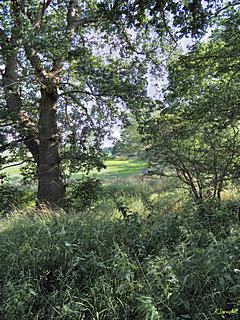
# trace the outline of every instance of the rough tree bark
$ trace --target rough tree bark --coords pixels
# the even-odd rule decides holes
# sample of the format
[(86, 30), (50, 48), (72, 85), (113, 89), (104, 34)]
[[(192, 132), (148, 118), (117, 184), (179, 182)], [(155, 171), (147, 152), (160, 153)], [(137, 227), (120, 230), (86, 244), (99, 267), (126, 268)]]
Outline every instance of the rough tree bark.
[(5, 54), (5, 71), (3, 74), (3, 84), (6, 103), (6, 107), (10, 118), (15, 124), (15, 128), (21, 136), (26, 146), (36, 162), (38, 163), (39, 153), (39, 146), (38, 131), (36, 125), (28, 115), (28, 114), (21, 109), (23, 105), (19, 91), (18, 67), (17, 58), (17, 48), (15, 44), (14, 45), (15, 40), (13, 35), (11, 39), (4, 49), (6, 50), (7, 54)]
[(37, 198), (39, 208), (41, 205), (60, 206), (64, 203), (64, 185), (61, 176), (59, 150), (59, 136), (58, 134), (56, 108), (58, 94), (57, 93), (57, 87), (53, 85), (49, 85), (46, 89), (42, 88), (41, 91), (40, 110), (39, 125), (39, 138), (40, 142), (39, 151), (39, 156), (38, 175), (39, 181)]

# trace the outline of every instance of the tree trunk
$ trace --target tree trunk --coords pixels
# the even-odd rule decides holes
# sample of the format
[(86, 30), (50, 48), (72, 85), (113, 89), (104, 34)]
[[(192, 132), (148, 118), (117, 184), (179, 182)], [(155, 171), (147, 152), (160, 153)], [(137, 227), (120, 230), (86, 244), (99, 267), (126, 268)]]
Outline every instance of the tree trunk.
[(39, 151), (38, 131), (34, 123), (32, 120), (27, 114), (27, 113), (22, 111), (22, 102), (21, 97), (19, 93), (19, 87), (17, 55), (16, 49), (13, 45), (12, 51), (13, 53), (6, 58), (6, 64), (5, 71), (3, 75), (4, 92), (5, 94), (6, 106), (10, 117), (15, 124), (15, 127), (21, 136), (26, 146), (32, 155), (37, 164), (38, 161)]
[(61, 176), (60, 167), (59, 144), (59, 137), (57, 125), (56, 105), (58, 96), (56, 86), (50, 85), (41, 89), (40, 111), (39, 124), (39, 141), (40, 139), (39, 152), (38, 177), (39, 181), (38, 187), (37, 202), (38, 207), (45, 206), (49, 207), (62, 206), (64, 201), (64, 185)]

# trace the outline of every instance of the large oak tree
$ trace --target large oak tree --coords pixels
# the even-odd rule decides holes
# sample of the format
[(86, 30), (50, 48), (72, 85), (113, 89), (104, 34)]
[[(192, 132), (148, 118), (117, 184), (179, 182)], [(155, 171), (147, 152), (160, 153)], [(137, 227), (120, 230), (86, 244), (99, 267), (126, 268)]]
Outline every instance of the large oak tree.
[(37, 166), (38, 192), (37, 196), (38, 204), (62, 205), (64, 197), (64, 185), (61, 171), (59, 145), (65, 145), (63, 152), (65, 159), (65, 163), (72, 162), (77, 169), (84, 166), (89, 170), (93, 166), (101, 167), (101, 161), (98, 154), (102, 141), (114, 119), (123, 113), (125, 101), (135, 101), (138, 94), (145, 94), (144, 87), (145, 80), (136, 80), (139, 74), (144, 74), (146, 70), (143, 63), (135, 57), (130, 58), (128, 50), (123, 44), (122, 38), (127, 36), (120, 24), (118, 26), (111, 15), (96, 1), (55, 1), (13, 0), (2, 3), (1, 36), (2, 91), (5, 99), (2, 103), (1, 114), (2, 142), (1, 151), (20, 144), (24, 144)]

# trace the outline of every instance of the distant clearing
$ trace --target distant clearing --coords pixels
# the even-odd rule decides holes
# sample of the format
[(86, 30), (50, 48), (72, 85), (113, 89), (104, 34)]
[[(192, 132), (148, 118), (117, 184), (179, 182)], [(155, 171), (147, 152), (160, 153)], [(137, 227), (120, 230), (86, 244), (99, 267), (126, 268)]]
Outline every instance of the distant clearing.
[[(146, 163), (142, 160), (118, 160), (113, 159), (115, 160), (107, 160), (105, 163), (107, 167), (107, 168), (100, 171), (101, 172), (93, 171), (93, 174), (96, 174), (99, 178), (103, 179), (126, 178), (136, 175), (140, 175), (142, 170), (146, 165)], [(20, 170), (21, 166), (17, 166), (13, 167), (9, 167), (3, 171), (8, 175), (10, 183), (17, 184), (19, 183), (21, 179), (21, 175)], [(76, 173), (78, 174), (73, 174), (72, 179), (78, 179), (80, 178), (82, 174), (80, 173)]]

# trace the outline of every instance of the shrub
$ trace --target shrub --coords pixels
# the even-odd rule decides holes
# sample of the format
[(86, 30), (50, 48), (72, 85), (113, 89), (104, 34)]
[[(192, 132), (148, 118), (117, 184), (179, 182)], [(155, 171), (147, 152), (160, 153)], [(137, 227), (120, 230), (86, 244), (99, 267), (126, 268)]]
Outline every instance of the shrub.
[(26, 199), (26, 193), (18, 188), (7, 184), (4, 184), (0, 185), (0, 200), (1, 198), (0, 205), (0, 215), (4, 216), (6, 214), (12, 212), (10, 211), (16, 208), (19, 208), (25, 203)]
[(100, 180), (94, 177), (86, 177), (86, 176), (78, 180), (68, 187), (67, 194), (67, 204), (69, 207), (73, 207), (77, 209), (84, 209), (93, 205), (93, 204), (98, 198), (100, 194), (102, 188), (102, 184)]

